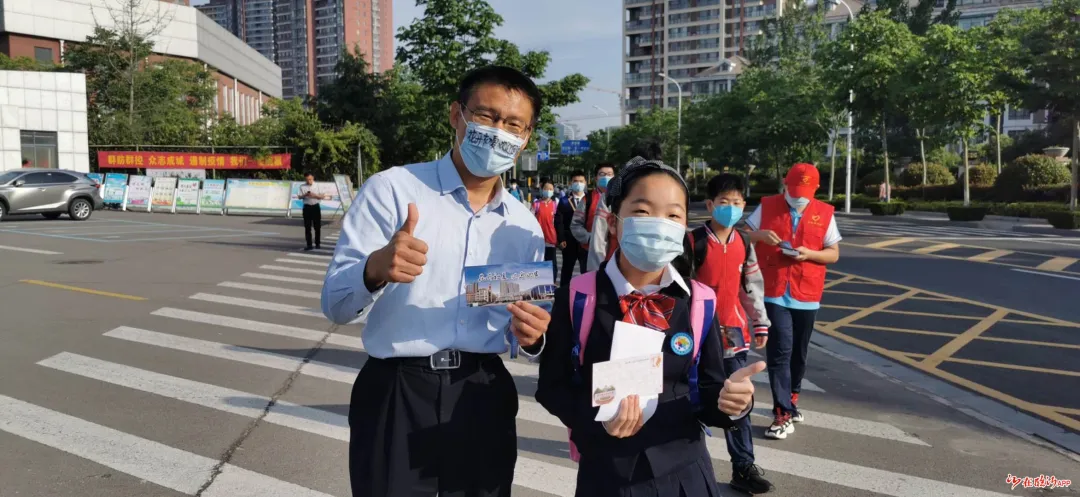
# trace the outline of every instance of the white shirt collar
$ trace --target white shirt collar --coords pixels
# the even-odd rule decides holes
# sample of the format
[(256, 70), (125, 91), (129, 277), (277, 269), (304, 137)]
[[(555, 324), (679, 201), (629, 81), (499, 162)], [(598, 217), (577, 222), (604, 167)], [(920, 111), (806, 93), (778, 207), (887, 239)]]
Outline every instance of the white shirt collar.
[(611, 281), (618, 297), (620, 298), (636, 291), (645, 295), (650, 295), (659, 291), (669, 286), (673, 283), (678, 284), (688, 295), (690, 291), (687, 285), (679, 273), (669, 263), (665, 269), (658, 285), (648, 285), (641, 289), (636, 289), (628, 282), (619, 269), (616, 257), (619, 255), (616, 253), (606, 264), (605, 272)]

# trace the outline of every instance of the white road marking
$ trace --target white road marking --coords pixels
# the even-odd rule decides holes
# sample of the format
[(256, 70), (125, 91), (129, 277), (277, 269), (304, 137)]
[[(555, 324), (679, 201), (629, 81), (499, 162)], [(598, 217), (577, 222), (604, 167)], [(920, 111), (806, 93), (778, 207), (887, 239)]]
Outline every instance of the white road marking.
[[(195, 339), (124, 326), (105, 333), (104, 336), (155, 346), (275, 369), (290, 372), (295, 371), (304, 361), (298, 357), (258, 350), (234, 345)], [(359, 369), (316, 361), (309, 361), (301, 370), (301, 374), (343, 383), (352, 384)]]
[(313, 285), (321, 286), (325, 283), (323, 280), (319, 280), (300, 278), (289, 277), (273, 275), (257, 273), (243, 273), (240, 277), (277, 281), (291, 283)]
[(1012, 270), (1014, 271), (1031, 274), (1066, 279), (1080, 281), (1080, 277), (1071, 276), (1037, 271), (1014, 268)]
[[(6, 396), (0, 395), (0, 430), (62, 451), (166, 488), (188, 495), (195, 495), (204, 483), (210, 479), (218, 460), (191, 453)], [(333, 497), (326, 494), (234, 466), (226, 464), (211, 486), (200, 495), (207, 497)]]
[(236, 282), (226, 281), (218, 284), (217, 286), (238, 289), (262, 292), (282, 295), (318, 299), (322, 298), (320, 292), (305, 291), (288, 288), (277, 287)]
[(198, 293), (189, 297), (190, 299), (264, 310), (318, 318), (324, 318), (322, 311), (317, 311), (304, 307), (273, 302), (239, 298), (221, 295), (204, 293)]
[[(154, 311), (152, 315), (212, 325), (300, 339), (315, 341), (320, 341), (327, 332), (303, 328), (263, 322), (213, 314), (166, 307)], [(363, 350), (363, 344), (361, 338), (339, 334), (331, 334), (327, 339), (327, 344), (342, 346)]]
[(260, 269), (286, 272), (306, 274), (321, 275), (325, 275), (327, 271), (317, 270), (296, 268), (272, 265), (263, 265), (259, 267)]
[[(892, 425), (885, 423), (799, 409), (805, 416), (805, 420), (798, 425), (803, 426), (809, 426), (847, 433), (907, 443), (929, 447), (931, 445), (915, 437)], [(755, 401), (755, 408), (752, 414), (771, 419), (773, 405), (767, 402)]]
[(295, 257), (316, 259), (325, 260), (331, 260), (332, 256), (316, 254), (302, 253), (287, 253), (286, 255), (290, 257)]
[[(250, 393), (185, 379), (71, 353), (64, 352), (36, 363), (42, 366), (160, 396), (251, 418), (259, 418), (270, 402), (270, 398)], [(324, 436), (342, 441), (349, 441), (348, 420), (345, 416), (284, 401), (278, 399), (265, 418), (266, 422)]]
[(321, 267), (325, 268), (328, 264), (326, 262), (310, 261), (294, 259), (280, 258), (275, 260), (275, 262), (296, 264), (297, 265), (304, 265)]
[(46, 250), (7, 246), (0, 245), (0, 250), (4, 250), (21, 252), (38, 254), (45, 255), (62, 255), (62, 253), (60, 252)]

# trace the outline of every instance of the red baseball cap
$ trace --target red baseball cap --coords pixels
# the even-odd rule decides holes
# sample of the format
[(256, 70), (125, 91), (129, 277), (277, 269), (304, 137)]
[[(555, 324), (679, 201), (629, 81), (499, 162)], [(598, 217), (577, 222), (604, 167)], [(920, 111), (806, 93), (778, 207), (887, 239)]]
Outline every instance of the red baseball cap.
[(814, 165), (806, 163), (800, 163), (794, 165), (788, 173), (785, 179), (785, 185), (790, 196), (798, 198), (812, 198), (819, 186), (820, 180), (819, 173)]

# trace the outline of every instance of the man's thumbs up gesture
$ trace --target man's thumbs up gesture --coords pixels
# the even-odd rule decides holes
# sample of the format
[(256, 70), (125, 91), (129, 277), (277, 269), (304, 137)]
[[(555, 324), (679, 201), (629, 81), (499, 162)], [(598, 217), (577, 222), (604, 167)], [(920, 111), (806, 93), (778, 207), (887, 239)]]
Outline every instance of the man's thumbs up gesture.
[(730, 416), (737, 416), (746, 410), (752, 403), (754, 391), (754, 387), (751, 379), (753, 375), (765, 370), (766, 366), (765, 362), (759, 361), (740, 369), (729, 376), (722, 389), (718, 401), (718, 406), (721, 411)]
[(365, 283), (369, 290), (374, 290), (388, 283), (409, 283), (422, 273), (423, 267), (427, 261), (428, 245), (423, 241), (413, 236), (419, 219), (417, 205), (411, 202), (408, 206), (408, 215), (400, 230), (395, 233), (386, 246), (372, 253), (365, 267)]

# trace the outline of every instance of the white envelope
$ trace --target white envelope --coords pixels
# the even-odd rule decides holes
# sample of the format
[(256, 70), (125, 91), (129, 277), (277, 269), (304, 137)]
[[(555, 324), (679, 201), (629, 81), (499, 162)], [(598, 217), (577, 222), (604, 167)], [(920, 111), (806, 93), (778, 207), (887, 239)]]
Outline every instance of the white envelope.
[[(619, 321), (615, 323), (610, 359), (621, 359), (649, 355), (661, 352), (666, 335), (661, 332), (644, 327)], [(596, 421), (609, 421), (617, 415), (620, 398), (608, 404), (601, 406), (595, 418)], [(658, 402), (658, 396), (639, 397), (639, 403), (643, 411), (643, 420), (648, 421), (655, 412)]]

